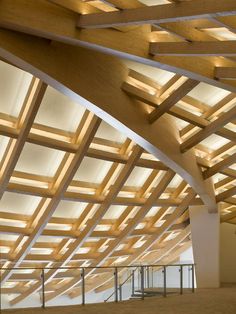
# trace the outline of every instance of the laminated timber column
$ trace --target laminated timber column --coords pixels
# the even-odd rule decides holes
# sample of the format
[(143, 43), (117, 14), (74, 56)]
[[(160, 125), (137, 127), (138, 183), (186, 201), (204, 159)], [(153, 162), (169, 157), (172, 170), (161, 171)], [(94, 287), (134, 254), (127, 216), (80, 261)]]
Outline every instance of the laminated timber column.
[(219, 255), (220, 245), (219, 243), (220, 239), (220, 224), (219, 213), (213, 213), (209, 214), (206, 206), (190, 206), (189, 210), (190, 214), (190, 220), (194, 260), (196, 264), (195, 270), (196, 272), (197, 288), (218, 288), (220, 285), (219, 266), (220, 268), (220, 253)]

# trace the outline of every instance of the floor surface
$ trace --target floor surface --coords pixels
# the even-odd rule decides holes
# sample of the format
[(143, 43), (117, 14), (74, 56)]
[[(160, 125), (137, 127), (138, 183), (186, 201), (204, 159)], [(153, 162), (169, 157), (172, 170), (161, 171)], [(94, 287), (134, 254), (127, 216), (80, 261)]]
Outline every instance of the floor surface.
[(134, 300), (122, 302), (120, 303), (96, 304), (81, 306), (76, 306), (56, 308), (36, 309), (26, 309), (2, 311), (2, 314), (43, 314), (58, 314), (59, 310), (61, 314), (107, 314), (155, 314), (153, 313), (160, 314), (236, 314), (236, 287), (225, 287), (218, 289), (205, 289), (196, 291), (194, 294), (176, 295), (172, 295), (165, 298), (160, 298), (154, 297), (145, 299), (144, 301), (140, 300)]

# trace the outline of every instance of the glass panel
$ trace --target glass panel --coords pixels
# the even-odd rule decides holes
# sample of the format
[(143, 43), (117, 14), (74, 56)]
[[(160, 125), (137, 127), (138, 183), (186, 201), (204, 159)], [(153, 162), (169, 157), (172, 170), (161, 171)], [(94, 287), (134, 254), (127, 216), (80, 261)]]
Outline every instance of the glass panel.
[[(36, 307), (42, 307), (42, 284), (41, 269), (36, 269), (30, 268), (32, 269), (10, 269), (6, 271), (2, 271), (1, 275), (4, 276), (4, 273), (8, 272), (11, 274), (9, 278), (5, 282), (1, 283), (1, 308), (6, 309), (23, 308), (27, 307), (31, 308)], [(37, 285), (37, 289), (35, 288)]]

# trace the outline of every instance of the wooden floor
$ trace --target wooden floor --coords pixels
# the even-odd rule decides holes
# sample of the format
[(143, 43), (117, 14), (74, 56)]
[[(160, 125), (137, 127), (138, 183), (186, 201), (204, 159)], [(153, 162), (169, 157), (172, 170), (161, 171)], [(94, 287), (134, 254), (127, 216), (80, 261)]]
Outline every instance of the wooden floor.
[[(135, 300), (123, 302), (116, 304), (112, 303), (106, 304), (97, 304), (81, 306), (61, 307), (60, 310), (60, 314), (73, 314), (77, 313), (86, 314), (129, 314), (133, 313), (138, 314), (155, 314), (153, 313), (162, 314), (236, 314), (236, 287), (225, 287), (220, 289), (209, 289), (199, 290), (193, 294), (187, 294), (182, 296), (176, 295), (169, 296), (166, 298), (149, 298), (143, 301), (139, 300)], [(2, 311), (2, 314), (10, 313), (19, 314), (58, 314), (59, 308), (48, 308), (44, 310), (40, 309), (27, 309)]]

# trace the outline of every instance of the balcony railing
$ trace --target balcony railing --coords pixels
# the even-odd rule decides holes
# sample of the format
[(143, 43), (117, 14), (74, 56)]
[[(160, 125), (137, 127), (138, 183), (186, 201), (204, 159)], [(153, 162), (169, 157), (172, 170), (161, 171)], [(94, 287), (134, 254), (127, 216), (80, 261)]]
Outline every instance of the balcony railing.
[[(15, 300), (21, 293), (29, 292), (27, 296), (34, 295), (36, 302), (27, 302), (25, 306), (34, 307), (39, 307), (46, 308), (46, 306), (61, 305), (66, 305), (63, 301), (58, 299), (63, 293), (63, 284), (60, 280), (77, 277), (78, 280), (68, 292), (73, 301), (72, 304), (80, 304), (104, 302), (118, 302), (130, 299), (139, 299), (143, 300), (149, 297), (166, 297), (171, 294), (181, 294), (191, 292), (193, 293), (195, 289), (195, 264), (171, 264), (169, 265), (147, 265), (95, 267), (61, 267), (27, 268), (17, 267), (7, 268), (1, 268), (1, 276), (6, 272), (13, 272), (8, 281), (0, 284), (1, 298), (1, 309), (12, 308), (19, 307)], [(23, 288), (18, 289), (14, 287), (14, 282), (26, 282)], [(60, 287), (50, 285), (50, 281), (53, 277), (53, 280), (58, 279)], [(57, 290), (62, 287), (55, 300), (60, 300), (53, 303), (51, 299), (51, 294), (57, 295)], [(98, 293), (91, 296), (94, 291)], [(90, 279), (95, 277), (94, 281)]]

